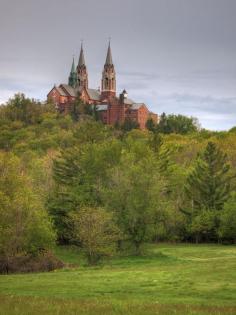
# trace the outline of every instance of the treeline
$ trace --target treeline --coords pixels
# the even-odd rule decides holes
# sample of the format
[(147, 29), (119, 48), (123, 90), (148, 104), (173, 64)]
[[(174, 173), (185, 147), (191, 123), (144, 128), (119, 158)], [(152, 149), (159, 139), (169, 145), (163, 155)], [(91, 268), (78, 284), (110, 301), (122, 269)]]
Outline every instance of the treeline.
[(159, 126), (150, 121), (147, 124), (148, 130), (144, 131), (133, 129), (132, 122), (127, 122), (122, 126), (103, 126), (94, 108), (89, 109), (77, 99), (68, 115), (59, 114), (52, 104), (44, 104), (28, 99), (23, 95), (17, 95), (0, 108), (0, 173), (0, 260), (7, 264), (12, 258), (22, 256), (33, 257), (49, 251), (55, 243), (76, 245), (85, 254), (90, 264), (97, 263), (101, 258), (124, 250), (137, 255), (142, 254), (142, 245), (146, 242), (168, 241), (177, 242), (213, 242), (236, 243), (236, 181), (235, 177), (236, 155), (236, 137), (235, 128), (228, 132), (212, 132), (200, 129), (198, 123), (195, 119), (179, 115), (162, 115)]

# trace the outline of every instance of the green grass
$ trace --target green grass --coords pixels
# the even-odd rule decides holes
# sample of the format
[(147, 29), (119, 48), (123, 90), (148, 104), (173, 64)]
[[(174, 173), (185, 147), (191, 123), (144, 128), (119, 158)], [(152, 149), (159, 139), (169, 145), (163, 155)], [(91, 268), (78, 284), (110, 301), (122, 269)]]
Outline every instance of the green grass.
[(164, 244), (157, 246), (149, 246), (146, 256), (140, 257), (118, 257), (98, 267), (86, 267), (84, 260), (75, 249), (57, 248), (56, 255), (71, 266), (71, 267), (49, 273), (27, 274), (21, 275), (6, 275), (0, 276), (0, 315), (21, 314), (130, 314), (175, 314), (179, 315), (190, 314), (236, 314), (236, 246), (206, 245), (169, 245)]

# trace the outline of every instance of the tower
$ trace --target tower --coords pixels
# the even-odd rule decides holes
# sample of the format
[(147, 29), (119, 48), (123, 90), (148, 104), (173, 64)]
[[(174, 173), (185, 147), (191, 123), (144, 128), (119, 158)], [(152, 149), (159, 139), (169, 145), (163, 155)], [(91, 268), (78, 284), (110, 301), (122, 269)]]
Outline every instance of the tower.
[(77, 83), (77, 74), (75, 70), (74, 58), (73, 56), (73, 60), (71, 69), (70, 74), (68, 80), (68, 85), (69, 85), (74, 88), (75, 88), (75, 87)]
[(79, 61), (77, 67), (77, 87), (81, 88), (85, 88), (88, 89), (88, 79), (87, 68), (85, 62), (83, 47), (83, 44), (81, 44), (81, 48), (80, 52)]
[(115, 96), (116, 94), (116, 77), (114, 65), (112, 60), (112, 56), (110, 44), (110, 40), (109, 42), (107, 54), (107, 55), (102, 75), (102, 82), (101, 87), (102, 85), (102, 97), (106, 98), (108, 97)]

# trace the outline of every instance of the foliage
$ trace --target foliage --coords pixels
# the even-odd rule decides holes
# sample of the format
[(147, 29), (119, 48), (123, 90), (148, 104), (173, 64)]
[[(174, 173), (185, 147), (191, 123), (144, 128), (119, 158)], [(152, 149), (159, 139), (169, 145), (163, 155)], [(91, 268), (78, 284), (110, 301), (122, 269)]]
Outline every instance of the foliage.
[(127, 118), (127, 120), (126, 118), (123, 124), (121, 124), (120, 128), (125, 132), (131, 131), (133, 129), (137, 129), (139, 128), (139, 124), (135, 121), (131, 119)]
[(234, 192), (231, 197), (224, 205), (224, 207), (220, 215), (220, 219), (219, 236), (227, 242), (236, 243), (236, 195)]
[(212, 142), (208, 142), (206, 149), (203, 152), (198, 158), (194, 169), (189, 175), (187, 179), (185, 188), (186, 194), (191, 201), (193, 209), (200, 209), (203, 207), (207, 209), (212, 209), (219, 210), (223, 208), (224, 202), (228, 199), (230, 190), (230, 179), (228, 174), (230, 166), (227, 162), (227, 156)]
[(115, 253), (115, 241), (118, 239), (119, 231), (115, 224), (111, 213), (108, 212), (101, 208), (84, 207), (79, 210), (80, 211), (75, 211), (70, 214), (70, 218), (72, 222), (73, 226), (73, 241), (80, 242), (83, 249), (87, 258), (89, 264), (92, 265), (96, 264), (104, 257), (110, 256)]
[(10, 99), (9, 100), (6, 105), (1, 107), (0, 112), (0, 119), (3, 120), (16, 121), (20, 121), (24, 123), (25, 125), (29, 125), (41, 122), (42, 118), (42, 114), (46, 111), (56, 111), (49, 104), (43, 105), (40, 102), (33, 99), (26, 98), (24, 94), (19, 93), (14, 96), (14, 98)]
[[(58, 158), (54, 160), (53, 170), (55, 183), (54, 191), (52, 193), (49, 199), (48, 207), (58, 231), (59, 238), (62, 242), (66, 242), (70, 241), (71, 235), (71, 227), (68, 223), (68, 214), (75, 209), (79, 209), (84, 206), (101, 206), (101, 199), (100, 192), (108, 177), (108, 169), (118, 163), (121, 149), (118, 141), (112, 139), (109, 141), (101, 141), (97, 133), (94, 140), (90, 138), (91, 142), (86, 141), (86, 144), (80, 147), (75, 146), (71, 149), (64, 150)], [(80, 137), (77, 132), (76, 137)]]
[[(83, 103), (78, 98), (68, 114), (60, 114), (51, 103), (41, 103), (19, 94), (0, 107), (0, 148), (3, 154), (10, 153), (20, 166), (15, 168), (15, 173), (23, 182), (18, 183), (18, 179), (12, 181), (10, 191), (18, 191), (12, 203), (7, 201), (5, 191), (1, 198), (2, 207), (16, 207), (15, 203), (26, 205), (26, 198), (32, 201), (32, 209), (43, 209), (47, 210), (56, 230), (59, 243), (73, 243), (73, 223), (70, 218), (75, 209), (79, 213), (84, 207), (93, 208), (101, 208), (111, 213), (122, 232), (122, 236), (118, 243), (131, 242), (137, 253), (141, 252), (142, 244), (146, 241), (180, 241), (185, 240), (234, 242), (229, 222), (233, 222), (233, 210), (226, 210), (231, 199), (230, 193), (236, 191), (236, 178), (235, 174), (236, 160), (236, 137), (233, 127), (230, 132), (214, 132), (207, 130), (199, 130), (198, 122), (194, 119), (179, 115), (162, 115), (158, 126), (149, 120), (146, 125), (150, 130), (141, 130), (129, 120), (121, 127), (104, 126), (98, 119), (96, 108)], [(36, 234), (33, 238), (33, 230), (29, 233), (35, 241), (41, 237)], [(35, 217), (35, 222), (43, 220)], [(38, 213), (46, 213), (42, 210)]]
[(150, 131), (155, 132), (157, 128), (157, 126), (154, 122), (152, 118), (149, 118), (146, 123), (146, 128)]
[(46, 213), (40, 200), (30, 189), (30, 182), (21, 166), (19, 159), (10, 154), (0, 154), (0, 256), (7, 261), (9, 258), (21, 255), (37, 255), (40, 251), (49, 249), (54, 243), (55, 235), (52, 229), (51, 223)]
[(182, 115), (175, 115), (173, 114), (167, 115), (164, 113), (160, 116), (160, 120), (158, 125), (157, 128), (159, 132), (167, 134), (171, 133), (175, 133), (184, 134), (195, 132), (199, 129), (199, 124), (196, 118), (184, 116)]
[(146, 241), (151, 240), (153, 233), (153, 227), (154, 217), (161, 205), (161, 193), (164, 189), (163, 181), (158, 173), (158, 171), (152, 151), (148, 150), (144, 144), (136, 142), (128, 147), (128, 150), (123, 152), (120, 163), (116, 167), (111, 169), (110, 176), (110, 182), (105, 197), (105, 202), (111, 210), (115, 212), (117, 223), (124, 235), (125, 239), (131, 241), (134, 246), (136, 255), (141, 253), (141, 245)]
[(229, 171), (230, 167), (227, 161), (227, 156), (212, 142), (209, 141), (204, 151), (198, 157), (194, 168), (186, 179), (185, 192), (188, 203), (185, 207), (184, 212), (189, 215), (192, 221), (190, 224), (190, 232), (195, 235), (196, 242), (199, 240), (200, 234), (204, 239), (208, 234), (207, 240), (211, 239), (211, 237), (215, 238), (217, 234), (218, 224), (218, 211), (222, 210), (224, 203), (228, 200), (230, 192), (230, 182)]
[(72, 102), (70, 110), (70, 114), (73, 120), (76, 121), (77, 121), (86, 115), (91, 116), (94, 114), (96, 114), (96, 110), (91, 106), (90, 105), (85, 103), (81, 100), (80, 96), (79, 96), (75, 99), (76, 100)]

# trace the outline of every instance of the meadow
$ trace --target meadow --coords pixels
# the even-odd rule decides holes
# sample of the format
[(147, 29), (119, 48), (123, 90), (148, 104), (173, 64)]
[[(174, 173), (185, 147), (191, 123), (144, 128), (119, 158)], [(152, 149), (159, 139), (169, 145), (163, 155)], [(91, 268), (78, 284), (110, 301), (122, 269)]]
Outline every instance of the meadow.
[(179, 315), (190, 314), (236, 314), (236, 247), (219, 245), (161, 244), (147, 246), (145, 253), (142, 257), (128, 256), (121, 256), (105, 261), (101, 265), (94, 267), (88, 267), (80, 254), (74, 248), (57, 247), (55, 251), (56, 255), (67, 264), (66, 268), (47, 273), (0, 275), (0, 315), (29, 314), (33, 315), (40, 314), (80, 314), (84, 315), (93, 314), (135, 314), (139, 315), (156, 314), (175, 314)]

